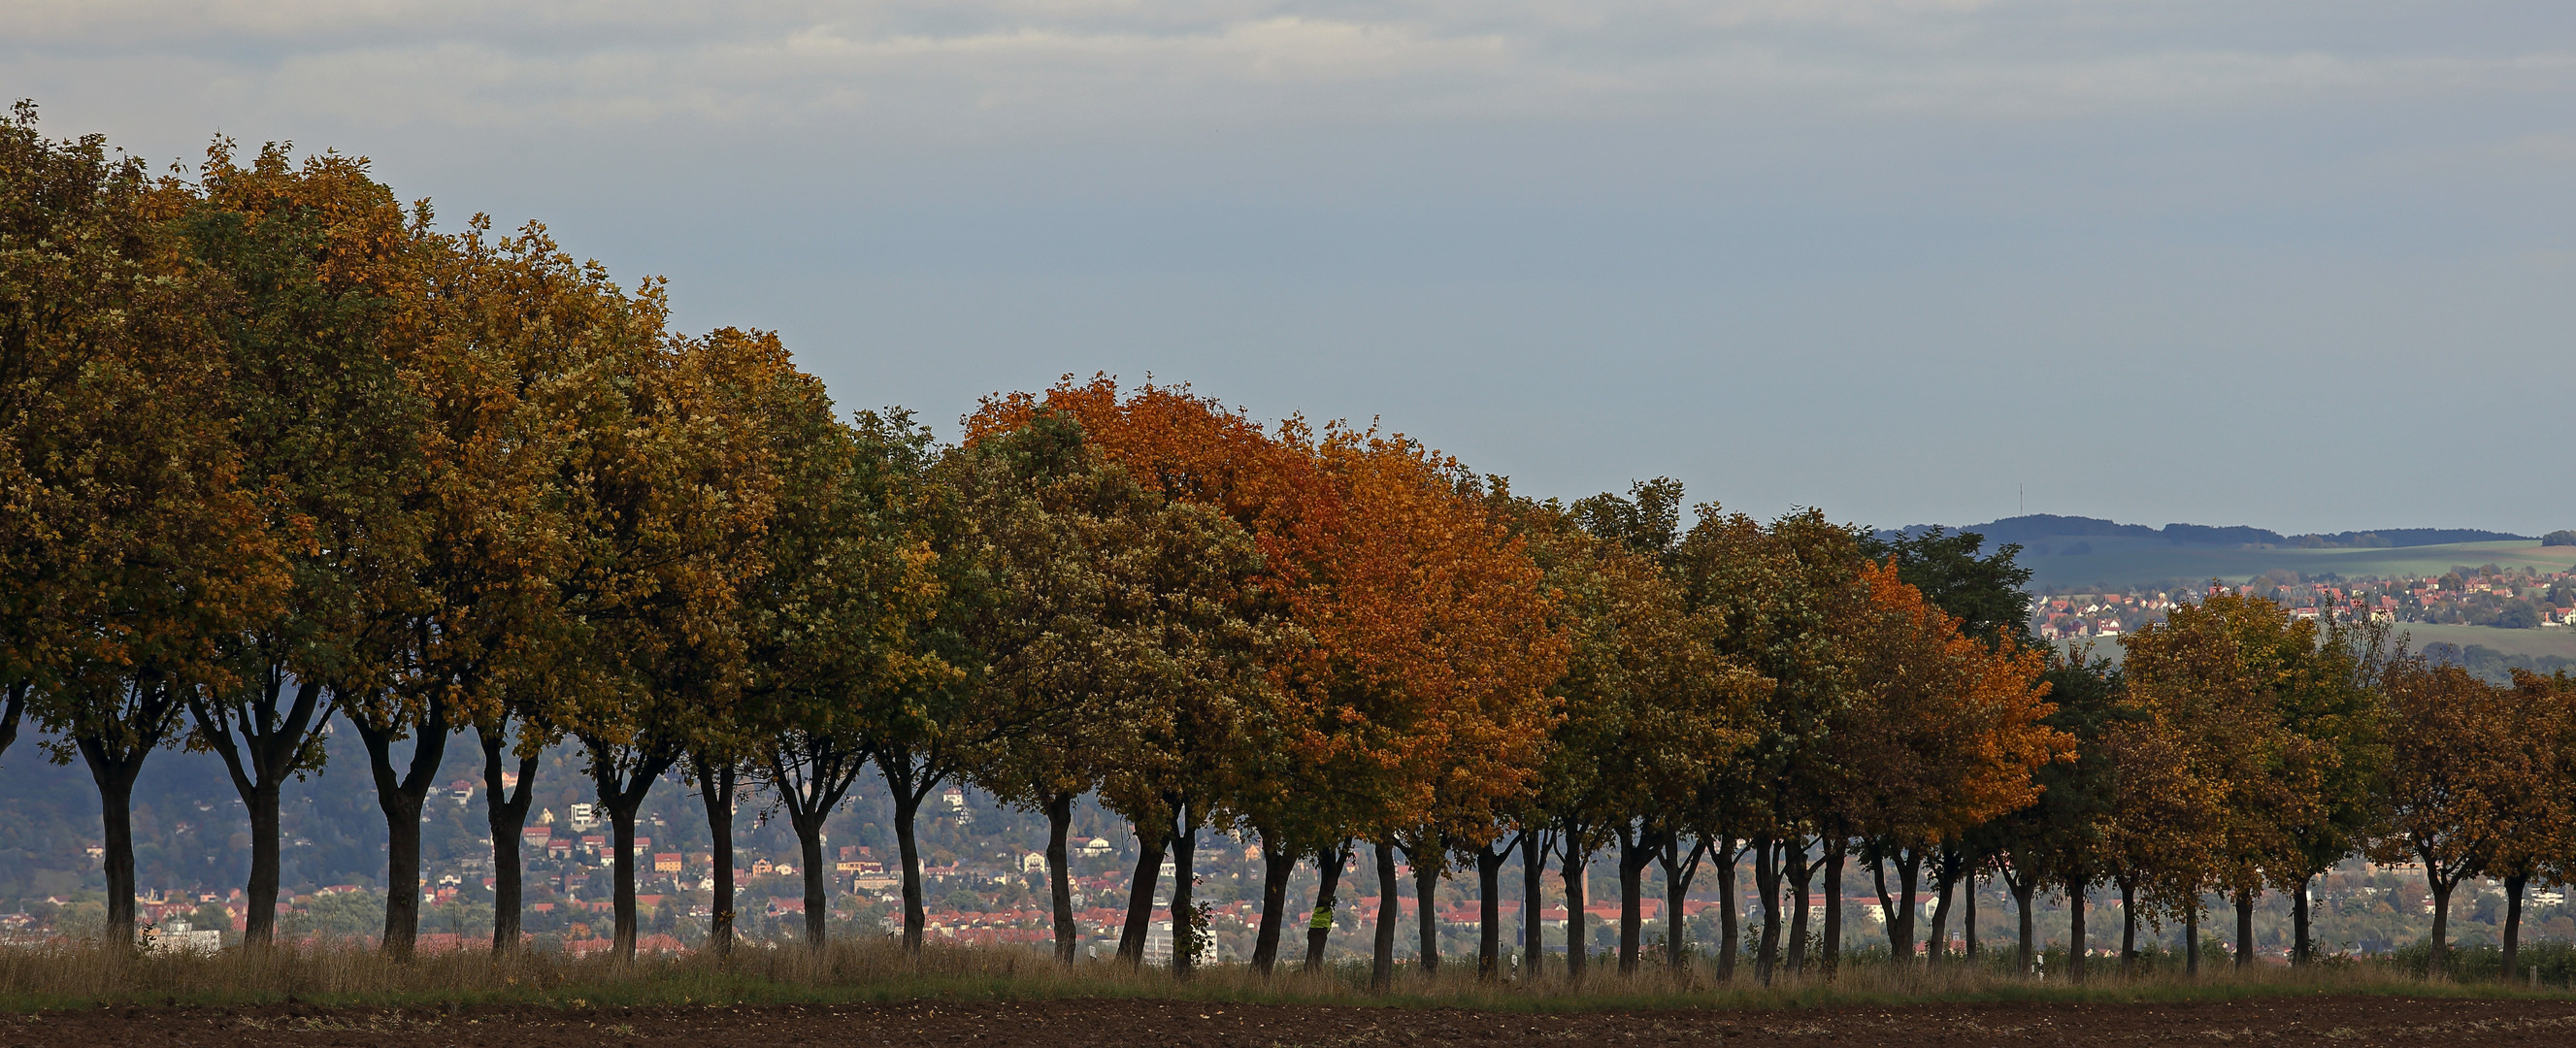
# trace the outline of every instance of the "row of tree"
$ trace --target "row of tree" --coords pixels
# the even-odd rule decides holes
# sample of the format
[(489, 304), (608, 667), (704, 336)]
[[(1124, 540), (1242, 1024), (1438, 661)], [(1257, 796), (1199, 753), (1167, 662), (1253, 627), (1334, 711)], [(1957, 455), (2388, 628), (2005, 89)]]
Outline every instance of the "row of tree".
[[(826, 939), (824, 821), (871, 772), (893, 793), (907, 948), (925, 935), (916, 812), (942, 785), (966, 781), (1045, 814), (1059, 956), (1076, 948), (1064, 842), (1076, 800), (1092, 795), (1135, 825), (1142, 845), (1119, 955), (1141, 961), (1166, 858), (1179, 969), (1198, 961), (1191, 848), (1211, 828), (1256, 836), (1267, 856), (1255, 967), (1276, 964), (1298, 862), (1323, 873), (1305, 959), (1319, 964), (1341, 871), (1365, 847), (1378, 868), (1377, 977), (1392, 977), (1398, 854), (1414, 867), (1425, 968), (1439, 964), (1433, 898), (1446, 870), (1481, 878), (1483, 970), (1498, 970), (1500, 870), (1523, 861), (1532, 923), (1547, 863), (1565, 876), (1570, 975), (1586, 962), (1582, 869), (1606, 852), (1621, 875), (1620, 966), (1639, 966), (1646, 871), (1659, 871), (1674, 912), (1704, 867), (1720, 881), (1722, 968), (1749, 952), (1760, 975), (1839, 963), (1841, 906), (1807, 928), (1811, 893), (1839, 901), (1851, 866), (1868, 868), (1897, 954), (1912, 957), (1917, 893), (1931, 891), (1937, 952), (1960, 880), (2000, 875), (2020, 902), (2026, 955), (2033, 894), (2118, 886), (2132, 944), (2140, 914), (2197, 923), (2206, 893), (2233, 894), (2246, 958), (2252, 901), (2365, 848), (2418, 850), (2443, 901), (2462, 876), (2552, 877), (2568, 782), (2566, 682), (2529, 679), (2508, 694), (2390, 649), (2383, 636), (2292, 621), (2272, 604), (2218, 595), (2128, 639), (2127, 670), (2046, 658), (2024, 633), (2026, 572), (1970, 534), (1880, 538), (1806, 511), (1765, 523), (1703, 505), (1685, 529), (1681, 487), (1664, 479), (1570, 504), (1529, 500), (1406, 437), (1294, 419), (1268, 426), (1185, 389), (1094, 380), (987, 399), (946, 447), (899, 409), (844, 417), (768, 333), (671, 334), (658, 283), (629, 292), (559, 250), (542, 229), (441, 231), (347, 158), (216, 146), (191, 177), (155, 177), (93, 139), (46, 141), (22, 104), (0, 134), (1, 749), (31, 719), (56, 760), (86, 762), (102, 793), (111, 937), (134, 927), (129, 791), (147, 756), (170, 744), (217, 752), (252, 816), (248, 943), (274, 937), (280, 784), (320, 770), (320, 733), (334, 715), (356, 725), (388, 827), (386, 951), (408, 955), (418, 927), (420, 812), (450, 741), (469, 733), (482, 754), (496, 875), (495, 949), (520, 944), (520, 841), (542, 752), (577, 745), (612, 829), (617, 950), (635, 948), (634, 817), (649, 791), (676, 778), (699, 790), (716, 844), (712, 948), (731, 943), (734, 797), (754, 786), (776, 797), (803, 845), (808, 942)], [(1762, 903), (1757, 943), (1737, 943), (1737, 869), (1749, 861)]]

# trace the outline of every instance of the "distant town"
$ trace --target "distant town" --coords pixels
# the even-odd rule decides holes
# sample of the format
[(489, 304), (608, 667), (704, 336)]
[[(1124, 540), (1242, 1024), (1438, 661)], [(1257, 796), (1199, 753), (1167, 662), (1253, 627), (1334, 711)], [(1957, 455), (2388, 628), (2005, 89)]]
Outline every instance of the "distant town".
[[(921, 824), (928, 934), (937, 941), (1040, 945), (1052, 941), (1043, 856), (1045, 821), (973, 789), (951, 788), (925, 808)], [(527, 942), (536, 949), (580, 955), (608, 949), (612, 847), (594, 804), (576, 799), (540, 809), (524, 833)], [(238, 940), (244, 900), (213, 835), (192, 855), (173, 855), (218, 820), (189, 800), (175, 824), (138, 805), (138, 824), (159, 822), (166, 844), (137, 849), (148, 859), (179, 858), (139, 900), (156, 942), (207, 950)], [(673, 787), (635, 845), (644, 951), (684, 951), (703, 939), (714, 869), (694, 791)], [(471, 834), (481, 825), (479, 782), (460, 775), (425, 815), (424, 838), (445, 844), (426, 863), (421, 949), (484, 949), (489, 943), (493, 878), (489, 849)], [(2385, 951), (2422, 937), (2432, 905), (2418, 869), (2353, 861), (2317, 881), (2311, 890), (2318, 940), (2330, 949)], [(890, 843), (879, 838), (882, 797), (863, 794), (834, 825), (833, 842), (826, 854), (835, 935), (890, 934), (900, 923), (899, 880)], [(738, 808), (747, 828), (737, 849), (738, 925), (752, 946), (794, 942), (806, 907), (793, 839), (759, 821), (760, 801), (752, 797)], [(1113, 815), (1086, 807), (1067, 845), (1083, 952), (1109, 954), (1124, 922), (1137, 841)], [(1213, 832), (1202, 841), (1195, 864), (1219, 959), (1240, 960), (1251, 950), (1262, 872), (1257, 845)], [(383, 894), (371, 871), (350, 870), (332, 883), (296, 883), (280, 901), (281, 930), (289, 936), (371, 940), (382, 921)], [(100, 917), (95, 867), (59, 871), (60, 891), (0, 900), (0, 940), (30, 941), (80, 933)], [(1369, 862), (1353, 861), (1343, 875), (1329, 946), (1335, 956), (1364, 957), (1380, 895)], [(1444, 953), (1471, 953), (1482, 922), (1473, 876), (1452, 874), (1436, 904)], [(2505, 900), (2499, 885), (2472, 881), (2452, 909), (2453, 932), (2464, 945), (2497, 939)], [(1883, 948), (1886, 913), (1863, 879), (1842, 899), (1846, 940), (1856, 949)], [(2576, 939), (2576, 912), (2558, 891), (2539, 891), (2525, 899), (2525, 934)], [(1703, 874), (1681, 908), (1682, 926), (1695, 944), (1718, 941), (1719, 879)], [(1986, 943), (2009, 942), (2015, 920), (2011, 896), (1991, 879), (1975, 891), (1976, 934)], [(1616, 870), (1596, 859), (1586, 895), (1589, 926), (1606, 948), (1617, 925)], [(2258, 940), (2269, 957), (2285, 956), (2292, 914), (2289, 899), (2274, 893), (2257, 910)], [(2147, 610), (2090, 595), (2045, 598), (2070, 601), (2070, 615), (2142, 626)], [(1524, 928), (1521, 873), (1515, 863), (1503, 871), (1500, 932), (1515, 943)], [(1160, 869), (1148, 956), (1168, 957), (1170, 864)], [(1567, 921), (1562, 883), (1551, 873), (1542, 886), (1541, 928), (1559, 934)], [(1290, 887), (1300, 928), (1315, 895), (1316, 877), (1309, 863)], [(1646, 935), (1659, 943), (1669, 923), (1663, 898), (1641, 899)], [(289, 856), (311, 856), (331, 827), (306, 826), (290, 843)], [(1409, 866), (1398, 866), (1399, 908), (1409, 921), (1416, 912)], [(1735, 880), (1742, 917), (1757, 913), (1749, 866)], [(579, 795), (569, 759), (550, 768), (564, 797)], [(2043, 928), (2063, 927), (2062, 901), (2041, 901)], [(222, 870), (193, 883), (179, 883), (179, 868)], [(1951, 915), (1954, 941), (1963, 942), (1964, 895)], [(2093, 903), (2116, 915), (2118, 893), (2105, 890)], [(364, 812), (350, 811), (351, 832), (365, 832)], [(1820, 920), (1827, 901), (1818, 898), (1809, 913)]]
[[(2386, 623), (2422, 623), (2517, 628), (2566, 628), (2576, 625), (2576, 571), (2538, 572), (2526, 567), (2511, 569), (2491, 565), (2455, 567), (2438, 575), (2303, 582), (2295, 573), (2280, 571), (2230, 588), (2243, 595), (2264, 597), (2289, 609), (2293, 617)], [(2033, 631), (2044, 640), (2117, 637), (2163, 619), (2175, 603), (2196, 599), (2197, 593), (2144, 588), (2126, 592), (2104, 591), (2034, 596), (2031, 607)]]
[[(2305, 576), (2286, 569), (2200, 586), (2054, 588), (2031, 597), (2028, 623), (2038, 638), (2116, 656), (2118, 642), (2218, 588), (2275, 602), (2301, 620), (2576, 630), (2576, 571), (2486, 563), (2391, 577)], [(243, 810), (211, 755), (175, 752), (155, 761), (135, 793), (139, 914), (160, 943), (208, 949), (236, 941), (245, 924)], [(950, 786), (923, 808), (920, 829), (928, 936), (954, 942), (1038, 944), (1053, 941), (1044, 859), (1046, 821), (970, 787)], [(96, 801), (83, 772), (18, 752), (0, 770), (9, 819), (0, 822), (0, 942), (90, 934), (104, 915)], [(341, 769), (364, 767), (352, 732), (327, 737), (333, 774), (288, 785), (280, 930), (289, 937), (366, 939), (380, 933), (383, 911), (383, 824), (367, 791), (346, 789)], [(612, 841), (574, 751), (550, 753), (535, 784), (538, 805), (522, 835), (526, 937), (535, 948), (579, 954), (609, 949)], [(453, 749), (423, 821), (422, 949), (480, 948), (490, 940), (495, 867), (484, 821), (480, 755)], [(673, 778), (642, 810), (634, 850), (643, 951), (687, 950), (705, 936), (716, 864), (696, 790)], [(833, 934), (885, 934), (900, 926), (900, 879), (884, 785), (869, 775), (830, 824), (825, 847)], [(2431, 911), (2419, 870), (2351, 860), (2312, 887), (2319, 941), (2330, 947), (2381, 951), (2422, 937)], [(806, 907), (797, 845), (764, 796), (750, 792), (735, 806), (738, 928), (751, 944), (787, 942), (800, 933)], [(1122, 819), (1085, 802), (1069, 842), (1073, 900), (1085, 952), (1108, 952), (1125, 921), (1138, 844)], [(1210, 832), (1194, 862), (1219, 959), (1240, 959), (1251, 950), (1262, 872), (1257, 845)], [(1363, 957), (1380, 893), (1370, 863), (1352, 861), (1342, 878), (1330, 942), (1334, 954)], [(1473, 877), (1451, 876), (1436, 904), (1445, 951), (1471, 951), (1482, 922)], [(2451, 917), (2460, 943), (2495, 940), (2502, 889), (2478, 882)], [(1720, 878), (1703, 875), (1677, 915), (1694, 943), (1716, 942)], [(1883, 940), (1883, 904), (1857, 882), (1843, 902), (1847, 938), (1858, 949)], [(2527, 898), (2527, 934), (2576, 939), (2576, 912), (2556, 890)], [(1615, 870), (1596, 858), (1585, 909), (1605, 945), (1618, 922)], [(2010, 937), (2013, 905), (2001, 886), (1986, 882), (1976, 894), (1975, 933), (1992, 941)], [(2264, 949), (2286, 951), (2291, 904), (2276, 893), (2256, 913)], [(1518, 864), (1503, 871), (1502, 935), (1516, 942), (1527, 924)], [(1149, 957), (1169, 956), (1171, 864), (1159, 871)], [(1558, 931), (1568, 920), (1561, 881), (1548, 877), (1537, 925)], [(1289, 890), (1300, 928), (1318, 885), (1311, 863), (1301, 867)], [(1666, 901), (1641, 899), (1650, 940), (1667, 934)], [(1749, 868), (1735, 879), (1742, 916), (1756, 913)], [(1409, 868), (1399, 868), (1402, 913), (1414, 914)], [(2116, 908), (2114, 892), (2094, 904)]]

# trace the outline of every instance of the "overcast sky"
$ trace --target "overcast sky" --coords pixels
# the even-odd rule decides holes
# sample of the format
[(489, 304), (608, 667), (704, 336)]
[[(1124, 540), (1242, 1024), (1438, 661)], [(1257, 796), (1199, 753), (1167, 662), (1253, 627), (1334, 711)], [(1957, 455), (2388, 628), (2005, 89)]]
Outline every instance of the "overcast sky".
[(212, 133), (364, 154), (404, 197), (432, 196), (447, 219), (538, 220), (624, 277), (668, 275), (682, 327), (774, 327), (846, 407), (906, 404), (947, 429), (983, 392), (1041, 387), (1067, 371), (1182, 381), (1265, 416), (1378, 419), (1540, 494), (1578, 496), (1662, 473), (1687, 480), (1694, 496), (1764, 515), (1812, 504), (1845, 521), (1970, 523), (2027, 511), (2308, 530), (2403, 526), (2576, 527), (2566, 476), (2576, 437), (2576, 3), (2457, 0), (1546, 0), (794, 3), (0, 0), (0, 91), (37, 100), (50, 134), (94, 132), (156, 160), (194, 159)]

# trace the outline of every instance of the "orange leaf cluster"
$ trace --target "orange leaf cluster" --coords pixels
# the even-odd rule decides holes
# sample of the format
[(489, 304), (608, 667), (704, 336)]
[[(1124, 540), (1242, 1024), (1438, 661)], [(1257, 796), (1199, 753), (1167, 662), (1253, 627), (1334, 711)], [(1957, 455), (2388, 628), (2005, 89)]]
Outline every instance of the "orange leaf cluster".
[(1842, 641), (1850, 652), (1857, 693), (1835, 724), (1833, 766), (1844, 778), (1837, 792), (1854, 827), (1867, 834), (1888, 834), (1906, 840), (1933, 840), (2029, 805), (2040, 793), (2031, 773), (2045, 763), (2073, 759), (2075, 738), (2043, 723), (2056, 707), (2048, 701), (2042, 654), (2004, 642), (1995, 648), (1960, 632), (1958, 619), (1931, 605), (1916, 588), (1898, 579), (1894, 565), (1867, 564), (1858, 575), (1868, 597), (1841, 627)]
[(1410, 826), (1443, 806), (1476, 808), (1525, 790), (1549, 706), (1543, 690), (1562, 668), (1566, 642), (1549, 624), (1537, 569), (1462, 487), (1458, 466), (1408, 440), (1333, 426), (1318, 433), (1293, 418), (1269, 433), (1242, 413), (1178, 388), (1146, 385), (1124, 395), (1107, 376), (1079, 384), (1069, 377), (1044, 395), (1014, 394), (987, 400), (966, 425), (970, 441), (1020, 426), (1044, 410), (1078, 419), (1095, 448), (1167, 497), (1207, 505), (1233, 517), (1253, 535), (1264, 557), (1263, 582), (1289, 609), (1308, 642), (1280, 660), (1272, 719), (1292, 765), (1280, 773), (1296, 803), (1273, 802), (1255, 821), (1290, 825), (1317, 839), (1378, 827)]

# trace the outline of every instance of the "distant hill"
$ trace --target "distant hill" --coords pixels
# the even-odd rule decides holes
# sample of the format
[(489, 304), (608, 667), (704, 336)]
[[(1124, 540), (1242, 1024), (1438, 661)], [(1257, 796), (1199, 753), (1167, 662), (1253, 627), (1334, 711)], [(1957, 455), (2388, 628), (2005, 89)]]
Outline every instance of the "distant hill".
[[(2224, 526), (2172, 523), (2161, 528), (2104, 519), (2033, 513), (1949, 530), (1982, 533), (1990, 548), (2016, 542), (2028, 548), (2072, 539), (2101, 538), (2162, 539), (2177, 545), (2230, 547), (2263, 546), (2306, 548), (2401, 548), (2474, 542), (2538, 541), (2535, 537), (2478, 529), (2401, 528), (2292, 535), (2246, 525)], [(1931, 525), (1913, 525), (1896, 531), (1903, 534), (1918, 534), (1929, 530)]]
[[(2246, 525), (2218, 526), (2177, 523), (2156, 527), (2096, 518), (2034, 514), (1951, 529), (1982, 534), (1987, 552), (2014, 542), (2023, 548), (2017, 560), (2034, 571), (2032, 587), (2043, 592), (2080, 592), (2092, 588), (2191, 587), (2214, 578), (2237, 584), (2267, 572), (2288, 571), (2301, 578), (2409, 577), (2492, 563), (2544, 572), (2569, 570), (2576, 548), (2546, 545), (2543, 539), (2481, 529), (2400, 528), (2292, 535)], [(1921, 534), (1932, 526), (1917, 525), (1882, 534)]]

